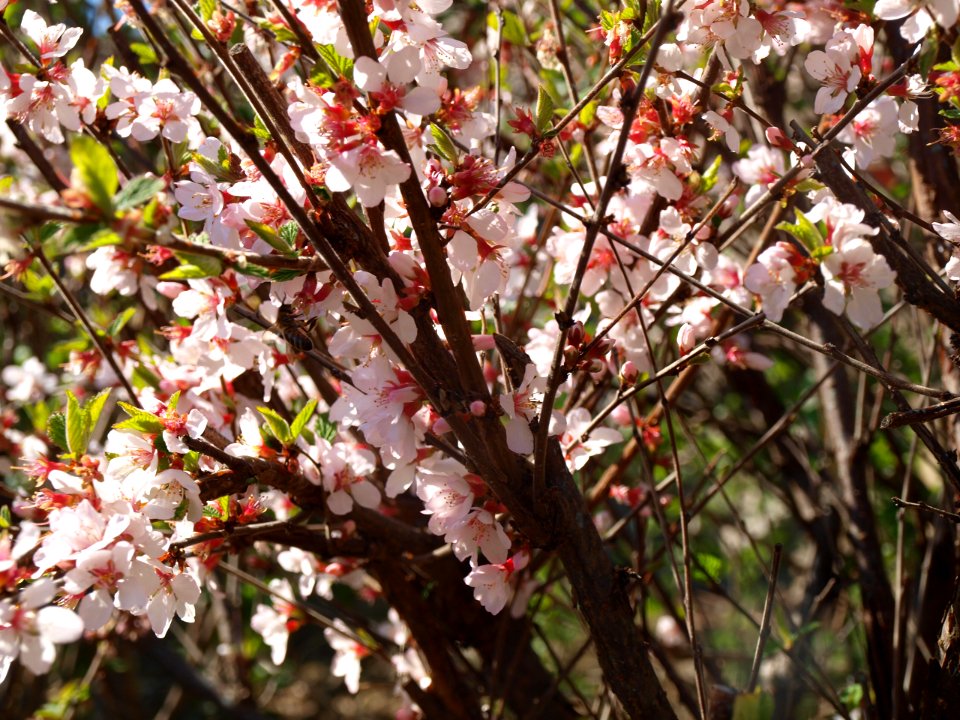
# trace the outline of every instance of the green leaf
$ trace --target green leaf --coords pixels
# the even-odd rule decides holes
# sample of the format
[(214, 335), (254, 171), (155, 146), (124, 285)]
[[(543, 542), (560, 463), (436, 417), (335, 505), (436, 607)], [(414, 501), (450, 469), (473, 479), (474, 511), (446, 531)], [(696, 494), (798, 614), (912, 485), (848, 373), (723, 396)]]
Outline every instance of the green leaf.
[(312, 398), (301, 410), (294, 419), (290, 427), (291, 432), (294, 439), (300, 436), (310, 418), (311, 418), (317, 406), (317, 400)]
[(250, 220), (245, 220), (246, 224), (255, 234), (280, 253), (287, 256), (295, 255), (292, 245), (288, 244), (283, 237), (272, 227), (268, 225)]
[(157, 64), (158, 60), (157, 56), (153, 48), (148, 44), (140, 42), (134, 42), (129, 45), (131, 51), (135, 54), (140, 62), (145, 65)]
[(258, 407), (257, 409), (266, 421), (271, 434), (275, 437), (285, 446), (289, 446), (293, 444), (294, 438), (291, 427), (283, 417), (270, 408), (264, 407)]
[(214, 13), (218, 8), (219, 3), (218, 0), (199, 0), (200, 17), (205, 21), (209, 21), (212, 17)]
[(173, 253), (181, 263), (179, 267), (161, 275), (160, 279), (164, 280), (187, 279), (193, 279), (219, 276), (223, 269), (222, 262), (217, 258), (201, 254), (179, 251)]
[(142, 175), (129, 180), (126, 184), (114, 198), (114, 204), (117, 210), (126, 210), (137, 207), (149, 201), (164, 188), (164, 180), (146, 175)]
[(774, 717), (775, 702), (770, 694), (758, 690), (750, 694), (744, 693), (737, 696), (734, 701), (732, 720), (769, 720)]
[(66, 432), (66, 418), (64, 413), (57, 412), (51, 415), (48, 419), (46, 429), (46, 433), (50, 440), (63, 450), (68, 451), (68, 444)]
[(67, 390), (66, 431), (67, 449), (77, 457), (85, 452), (92, 429), (89, 412), (82, 406), (72, 392)]
[(137, 364), (133, 369), (131, 378), (135, 388), (140, 389), (150, 387), (155, 389), (159, 388), (160, 382), (160, 378), (155, 374), (141, 364)]
[(100, 228), (90, 236), (88, 241), (79, 249), (82, 252), (90, 251), (102, 247), (121, 244), (123, 240), (116, 232), (108, 228)]
[(89, 415), (91, 430), (96, 426), (111, 391), (110, 387), (102, 391), (85, 404), (84, 408)]
[(830, 255), (834, 253), (834, 246), (824, 245), (813, 249), (811, 253), (812, 259), (819, 263), (826, 259)]
[(108, 150), (93, 138), (85, 135), (78, 135), (71, 144), (70, 156), (82, 186), (96, 206), (108, 214), (113, 214), (112, 199), (117, 190), (119, 183), (116, 163)]
[(161, 433), (164, 428), (163, 424), (158, 417), (141, 409), (122, 401), (118, 401), (118, 406), (131, 417), (113, 425), (114, 429), (128, 429), (146, 433), (157, 434)]
[(338, 53), (333, 45), (318, 45), (317, 48), (319, 54), (327, 65), (338, 74), (350, 80), (352, 76), (354, 61), (343, 56)]
[(459, 154), (455, 145), (449, 135), (437, 124), (431, 123), (430, 128), (430, 133), (433, 138), (435, 147), (441, 157), (455, 164), (458, 160)]
[(11, 527), (11, 519), (10, 510), (8, 505), (3, 505), (0, 509), (0, 528), (5, 529)]
[(777, 225), (776, 229), (787, 232), (793, 236), (803, 244), (811, 253), (823, 245), (824, 241), (822, 236), (816, 226), (806, 218), (800, 210), (796, 210), (797, 224), (792, 224), (784, 222)]
[(129, 321), (136, 314), (136, 307), (128, 307), (112, 321), (110, 325), (107, 329), (107, 334), (111, 337), (116, 337)]
[(261, 141), (264, 142), (271, 140), (272, 136), (270, 132), (265, 125), (259, 115), (254, 116), (254, 124), (253, 133), (256, 138)]
[(555, 107), (554, 103), (552, 98), (543, 85), (539, 85), (538, 92), (535, 120), (538, 131), (543, 133), (550, 127)]
[(840, 693), (840, 699), (847, 708), (852, 710), (860, 707), (863, 701), (864, 695), (864, 689), (862, 685), (858, 683), (854, 683), (844, 688)]
[(718, 155), (708, 168), (701, 174), (700, 183), (698, 190), (702, 195), (708, 192), (717, 184), (722, 157)]
[(297, 238), (299, 233), (299, 225), (294, 221), (290, 221), (281, 225), (278, 231), (279, 236), (291, 249), (295, 247)]
[(326, 415), (319, 415), (315, 427), (318, 435), (329, 442), (333, 442), (337, 435), (338, 431), (337, 425), (331, 422)]
[(181, 395), (181, 391), (177, 390), (172, 394), (167, 402), (167, 407), (171, 412), (175, 412), (177, 408)]
[(721, 580), (725, 564), (723, 558), (707, 553), (697, 553), (696, 557), (700, 567), (696, 567), (693, 572), (694, 578), (703, 581), (713, 580), (715, 583)]
[[(524, 24), (516, 14), (508, 10), (503, 10), (503, 26), (501, 29), (501, 34), (504, 41), (516, 46), (525, 46), (527, 43), (527, 36)], [(497, 13), (493, 12), (488, 13), (487, 23), (489, 28), (496, 30), (498, 25)]]
[(585, 105), (578, 115), (579, 122), (586, 126), (590, 126), (593, 122), (595, 118), (597, 109), (599, 106), (599, 102), (595, 100)]

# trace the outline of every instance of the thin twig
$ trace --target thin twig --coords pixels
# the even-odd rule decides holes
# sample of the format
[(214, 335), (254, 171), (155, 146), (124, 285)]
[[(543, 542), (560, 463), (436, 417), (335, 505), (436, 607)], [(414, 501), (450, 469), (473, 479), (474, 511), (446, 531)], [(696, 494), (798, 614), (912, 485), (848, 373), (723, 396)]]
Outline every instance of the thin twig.
[(758, 639), (750, 674), (746, 689), (746, 693), (752, 693), (756, 686), (763, 655), (763, 650), (770, 633), (772, 614), (783, 547), (779, 542), (774, 548), (772, 563)]

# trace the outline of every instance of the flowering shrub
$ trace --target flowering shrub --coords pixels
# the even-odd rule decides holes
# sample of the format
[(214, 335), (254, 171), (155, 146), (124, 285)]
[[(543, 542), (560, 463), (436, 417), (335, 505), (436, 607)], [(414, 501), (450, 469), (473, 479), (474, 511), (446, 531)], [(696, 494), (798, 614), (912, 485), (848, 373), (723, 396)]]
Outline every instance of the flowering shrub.
[(313, 631), (329, 674), (362, 699), (388, 678), (394, 718), (586, 716), (663, 717), (900, 717), (910, 712), (956, 717), (958, 578), (952, 505), (960, 486), (956, 452), (960, 255), (960, 58), (956, 58), (959, 1), (628, 0), (614, 7), (580, 0), (532, 0), (515, 5), (437, 0), (124, 1), (111, 10), (73, 1), (44, 6), (1, 0), (0, 253), (5, 264), (0, 399), (0, 688), (42, 718), (102, 712), (123, 662), (151, 653), (176, 669), (176, 683), (226, 713), (284, 713), (266, 696), (292, 683)]

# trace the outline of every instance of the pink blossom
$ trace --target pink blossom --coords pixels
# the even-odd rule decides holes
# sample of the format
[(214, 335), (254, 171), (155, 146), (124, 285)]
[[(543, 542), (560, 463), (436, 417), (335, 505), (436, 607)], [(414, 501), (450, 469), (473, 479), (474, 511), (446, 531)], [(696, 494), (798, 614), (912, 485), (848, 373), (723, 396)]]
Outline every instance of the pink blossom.
[(857, 64), (860, 53), (859, 49), (851, 33), (840, 31), (827, 44), (824, 51), (816, 50), (810, 52), (803, 63), (807, 72), (823, 84), (815, 99), (814, 111), (819, 114), (830, 114), (838, 112), (843, 106), (848, 95), (855, 90), (862, 76), (860, 68)]
[(474, 596), (490, 614), (496, 615), (505, 607), (513, 592), (510, 582), (515, 572), (524, 568), (529, 560), (529, 554), (521, 551), (501, 564), (489, 564), (476, 567), (466, 576), (465, 583), (469, 586), (474, 588)]
[(756, 262), (748, 268), (744, 276), (744, 286), (752, 292), (760, 296), (763, 310), (767, 317), (774, 322), (779, 322), (796, 289), (795, 272), (790, 256), (782, 246), (776, 245), (768, 248), (759, 255)]
[(328, 643), (335, 652), (334, 658), (331, 666), (331, 671), (334, 676), (344, 678), (344, 682), (349, 692), (356, 694), (359, 689), (359, 682), (361, 671), (361, 660), (368, 655), (370, 651), (356, 640), (354, 635), (340, 618), (334, 620), (333, 627), (329, 627), (324, 630), (324, 635)]
[(374, 145), (365, 144), (330, 158), (331, 165), (326, 174), (326, 186), (333, 192), (346, 192), (352, 190), (365, 207), (375, 206), (382, 202), (390, 187), (405, 181), (410, 176), (411, 168), (392, 150), (386, 151)]
[(892, 285), (896, 276), (883, 257), (875, 253), (870, 243), (860, 235), (875, 235), (879, 230), (857, 223), (854, 214), (853, 221), (836, 226), (831, 236), (833, 252), (826, 257), (821, 266), (825, 280), (824, 297), (823, 301), (826, 308), (838, 315), (845, 311), (852, 322), (861, 329), (868, 329), (878, 324), (884, 315), (878, 291)]
[(531, 364), (526, 366), (521, 384), (512, 391), (501, 395), (499, 399), (501, 407), (508, 418), (506, 426), (508, 448), (522, 456), (532, 453), (534, 449), (534, 436), (528, 424), (538, 416), (545, 379), (538, 376), (535, 366)]
[(62, 57), (74, 47), (82, 34), (82, 28), (67, 28), (64, 24), (48, 25), (44, 19), (32, 10), (26, 10), (23, 15), (20, 28), (35, 44), (40, 54), (40, 58), (44, 65), (54, 58)]
[(15, 600), (11, 598), (0, 599), (0, 684), (4, 680), (13, 661), (18, 658), (33, 673), (42, 674), (48, 671), (56, 656), (55, 645), (76, 642), (81, 636), (84, 629), (83, 621), (74, 612), (63, 607), (48, 604), (54, 597), (57, 591), (56, 582), (49, 578), (43, 578), (34, 583), (19, 594)]
[(341, 515), (349, 513), (353, 508), (354, 502), (363, 507), (374, 509), (378, 507), (381, 501), (380, 491), (367, 479), (376, 469), (375, 456), (368, 450), (342, 443), (331, 444), (321, 441), (320, 448), (320, 462), (324, 489), (328, 492), (327, 505), (333, 514)]
[(905, 17), (908, 19), (900, 26), (900, 34), (910, 43), (915, 43), (921, 40), (935, 23), (945, 29), (950, 29), (957, 21), (960, 4), (955, 0), (877, 0), (873, 10), (877, 17), (886, 20), (897, 20)]

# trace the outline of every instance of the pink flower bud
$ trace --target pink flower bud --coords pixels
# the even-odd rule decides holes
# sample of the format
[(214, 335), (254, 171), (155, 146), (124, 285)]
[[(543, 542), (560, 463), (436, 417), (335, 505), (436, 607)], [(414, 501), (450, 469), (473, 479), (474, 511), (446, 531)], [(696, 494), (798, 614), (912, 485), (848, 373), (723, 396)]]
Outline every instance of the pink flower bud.
[(427, 194), (428, 199), (431, 205), (435, 207), (441, 207), (447, 204), (448, 200), (447, 192), (443, 188), (436, 186), (430, 188)]
[(471, 337), (474, 348), (478, 351), (493, 351), (496, 347), (493, 335), (472, 335)]
[(800, 162), (801, 166), (808, 169), (814, 167), (814, 160), (812, 154), (806, 154), (801, 157)]
[(694, 327), (686, 322), (680, 329), (678, 333), (677, 340), (680, 353), (685, 354), (689, 353), (696, 345), (696, 332)]
[(487, 406), (483, 401), (479, 400), (475, 400), (470, 403), (469, 407), (471, 414), (477, 417), (482, 417), (486, 414)]
[(610, 417), (613, 421), (619, 425), (624, 426), (630, 425), (632, 423), (632, 419), (629, 408), (626, 403), (618, 406), (611, 412)]
[(443, 435), (451, 431), (451, 428), (445, 418), (440, 417), (433, 423), (432, 428), (432, 432), (437, 435)]
[(770, 126), (765, 131), (765, 135), (768, 142), (775, 147), (789, 150), (793, 148), (793, 144), (780, 128)]
[(621, 382), (625, 385), (634, 385), (639, 377), (639, 372), (634, 363), (628, 360), (621, 366), (620, 375)]
[(614, 340), (610, 338), (603, 338), (596, 346), (595, 353), (600, 356), (604, 356), (610, 352), (613, 348), (615, 344)]
[(570, 328), (567, 335), (567, 342), (568, 346), (579, 347), (583, 342), (585, 335), (584, 328), (582, 322), (577, 321)]

